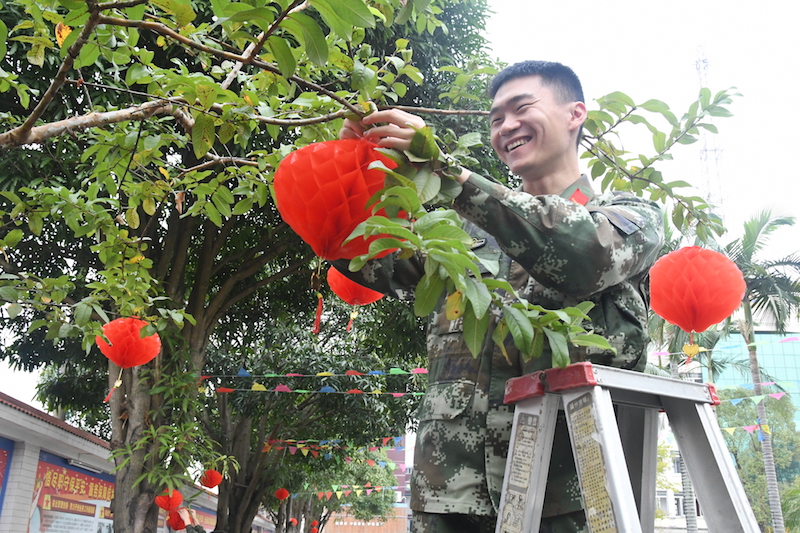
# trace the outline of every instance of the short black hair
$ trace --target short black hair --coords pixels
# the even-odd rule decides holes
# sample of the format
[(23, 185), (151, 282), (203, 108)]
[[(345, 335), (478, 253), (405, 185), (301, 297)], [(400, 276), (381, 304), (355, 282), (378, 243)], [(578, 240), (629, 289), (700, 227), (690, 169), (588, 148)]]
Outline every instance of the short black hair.
[(579, 79), (572, 69), (560, 63), (556, 62), (529, 60), (510, 65), (499, 72), (492, 81), (489, 87), (489, 96), (493, 99), (502, 85), (516, 78), (528, 76), (539, 76), (544, 84), (551, 88), (561, 103), (580, 101), (585, 103), (582, 87)]

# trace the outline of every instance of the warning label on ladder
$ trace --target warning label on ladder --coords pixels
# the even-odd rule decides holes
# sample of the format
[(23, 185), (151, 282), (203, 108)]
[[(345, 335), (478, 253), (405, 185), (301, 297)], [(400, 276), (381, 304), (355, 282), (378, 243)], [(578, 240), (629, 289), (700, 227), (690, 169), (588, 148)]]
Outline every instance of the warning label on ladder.
[(521, 532), (531, 474), (535, 443), (538, 432), (539, 416), (531, 414), (520, 413), (516, 421), (515, 442), (512, 456), (508, 458), (511, 465), (505, 495), (500, 532), (505, 533), (517, 533)]
[(612, 503), (606, 483), (608, 478), (602, 452), (594, 410), (595, 408), (591, 394), (587, 393), (578, 397), (567, 404), (566, 410), (570, 423), (576, 462), (578, 468), (587, 520), (593, 533), (614, 533), (618, 531), (614, 518)]

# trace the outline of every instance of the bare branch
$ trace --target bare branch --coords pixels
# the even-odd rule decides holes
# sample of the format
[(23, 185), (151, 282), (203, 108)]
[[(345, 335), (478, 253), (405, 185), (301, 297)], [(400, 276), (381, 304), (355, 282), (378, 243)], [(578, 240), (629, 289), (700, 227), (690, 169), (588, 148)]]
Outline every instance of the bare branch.
[(68, 132), (87, 128), (104, 126), (109, 124), (132, 120), (144, 120), (155, 114), (172, 109), (172, 104), (167, 100), (159, 100), (145, 103), (139, 106), (101, 113), (94, 112), (84, 115), (70, 118), (33, 128), (23, 138), (18, 132), (22, 127), (0, 134), (0, 146), (13, 146), (41, 142), (45, 140)]

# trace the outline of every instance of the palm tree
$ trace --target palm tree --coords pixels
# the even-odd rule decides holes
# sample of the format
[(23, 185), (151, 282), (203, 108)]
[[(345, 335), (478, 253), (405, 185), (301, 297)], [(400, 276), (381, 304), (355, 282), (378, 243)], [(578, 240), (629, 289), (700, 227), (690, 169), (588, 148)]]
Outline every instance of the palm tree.
[[(800, 307), (800, 255), (795, 254), (776, 260), (762, 260), (756, 256), (766, 245), (770, 235), (780, 227), (794, 225), (794, 217), (774, 216), (768, 208), (744, 223), (744, 235), (725, 246), (726, 255), (737, 265), (744, 275), (746, 289), (742, 304), (742, 317), (739, 323), (740, 332), (748, 346), (749, 360), (755, 395), (761, 395), (763, 378), (758, 361), (754, 330), (754, 316), (773, 323), (778, 333), (784, 333), (788, 322)], [(769, 504), (771, 512), (774, 533), (785, 533), (770, 433), (762, 432), (762, 451), (766, 477)], [(767, 425), (766, 411), (763, 400), (756, 405), (760, 424)]]

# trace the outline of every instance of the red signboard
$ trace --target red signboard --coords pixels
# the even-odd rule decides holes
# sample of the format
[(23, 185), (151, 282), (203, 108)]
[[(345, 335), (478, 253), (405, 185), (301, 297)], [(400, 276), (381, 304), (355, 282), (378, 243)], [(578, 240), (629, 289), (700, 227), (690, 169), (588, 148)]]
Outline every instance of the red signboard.
[(109, 533), (113, 530), (112, 518), (108, 509), (114, 494), (114, 487), (113, 483), (65, 466), (60, 466), (40, 459), (35, 479), (35, 491), (30, 512), (29, 533), (75, 533), (94, 532)]

